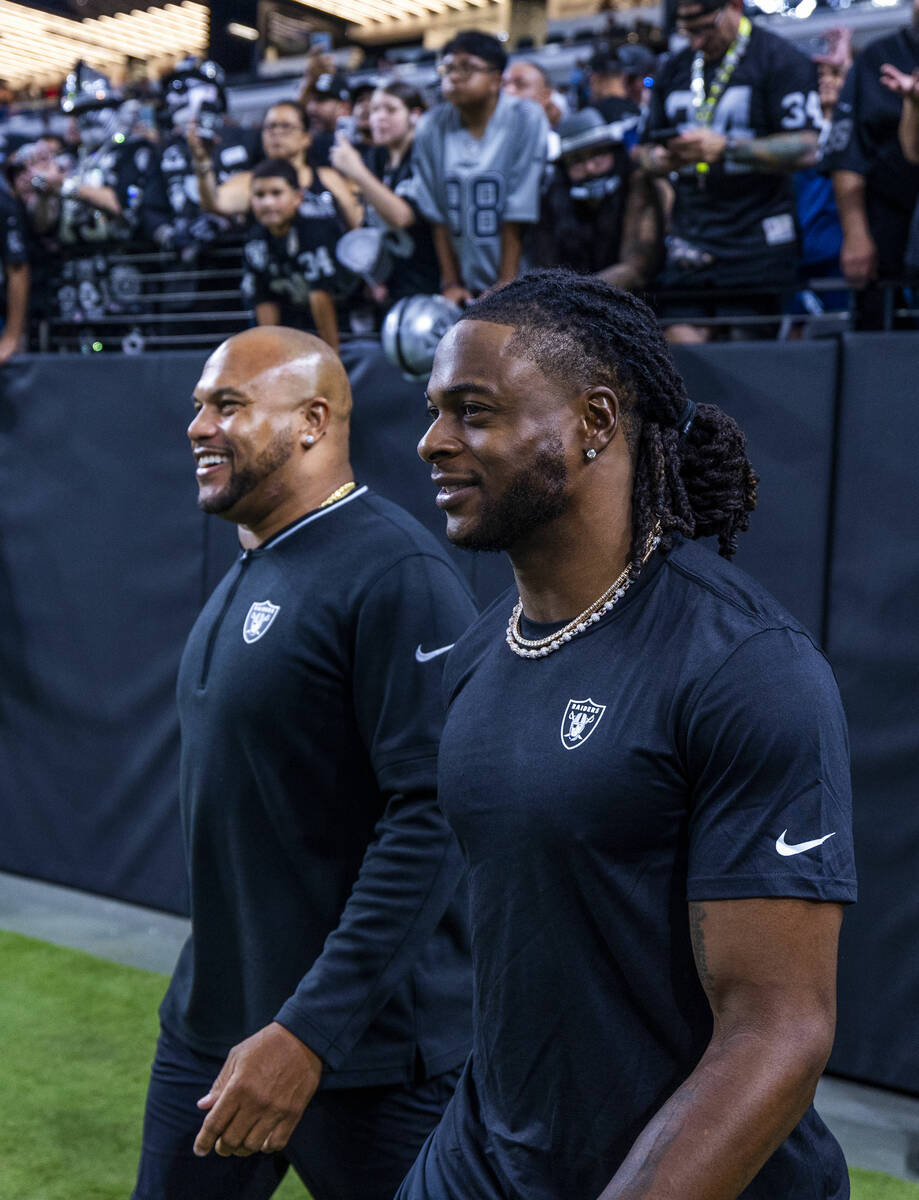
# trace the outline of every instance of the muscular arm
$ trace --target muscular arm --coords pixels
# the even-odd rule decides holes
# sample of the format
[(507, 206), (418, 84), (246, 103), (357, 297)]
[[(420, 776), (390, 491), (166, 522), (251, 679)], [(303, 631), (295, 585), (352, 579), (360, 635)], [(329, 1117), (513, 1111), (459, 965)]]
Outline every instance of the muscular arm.
[(713, 164), (723, 161), (737, 163), (763, 173), (786, 173), (813, 165), (817, 158), (818, 135), (814, 130), (775, 133), (763, 137), (729, 142), (725, 135), (707, 128), (689, 130), (670, 140), (666, 146), (642, 145), (636, 148), (633, 156), (640, 167), (649, 174), (660, 176), (698, 162)]
[(714, 1016), (712, 1039), (696, 1068), (647, 1125), (599, 1200), (735, 1200), (798, 1122), (809, 1105), (832, 1045), (835, 1020), (836, 949), (842, 909), (836, 904), (793, 899), (747, 899), (690, 903), (689, 918), (696, 967)]
[(861, 174), (848, 170), (838, 170), (831, 173), (837, 207), (843, 232), (843, 242), (840, 257), (841, 266), (847, 281), (855, 287), (862, 287), (877, 275), (877, 249), (868, 225), (865, 195), (865, 179)]
[(817, 156), (818, 136), (812, 129), (796, 132), (780, 132), (764, 137), (736, 142), (727, 148), (725, 155), (727, 161), (747, 165), (758, 171), (773, 173), (790, 172), (814, 165)]

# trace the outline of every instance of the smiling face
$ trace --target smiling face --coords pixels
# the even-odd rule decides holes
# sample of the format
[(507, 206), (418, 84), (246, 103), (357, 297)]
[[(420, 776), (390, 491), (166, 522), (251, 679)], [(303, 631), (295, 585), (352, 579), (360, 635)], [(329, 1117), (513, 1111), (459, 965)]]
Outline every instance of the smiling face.
[(432, 478), (439, 488), (435, 502), (447, 515), (447, 536), (456, 545), (479, 550), (514, 550), (523, 547), (566, 513), (569, 506), (569, 476), (578, 455), (577, 418), (571, 394), (510, 346), (515, 330), (509, 326), (463, 319), (448, 332), (437, 350), (428, 389), (430, 427), (418, 446), (419, 455), (432, 465)]
[(187, 430), (195, 460), (199, 508), (241, 524), (256, 526), (288, 500), (295, 487), (298, 442), (303, 423), (302, 403), (286, 377), (284, 366), (274, 362), (258, 347), (226, 343), (211, 356), (194, 391), (195, 416)]

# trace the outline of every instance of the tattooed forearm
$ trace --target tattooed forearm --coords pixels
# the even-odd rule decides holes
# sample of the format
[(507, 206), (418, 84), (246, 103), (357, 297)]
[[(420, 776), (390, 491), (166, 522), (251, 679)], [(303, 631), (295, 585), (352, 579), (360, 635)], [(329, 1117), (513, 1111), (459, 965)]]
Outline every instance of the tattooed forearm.
[(725, 160), (768, 172), (791, 171), (813, 165), (817, 156), (817, 134), (811, 130), (792, 133), (779, 133), (760, 138), (729, 143), (725, 151)]

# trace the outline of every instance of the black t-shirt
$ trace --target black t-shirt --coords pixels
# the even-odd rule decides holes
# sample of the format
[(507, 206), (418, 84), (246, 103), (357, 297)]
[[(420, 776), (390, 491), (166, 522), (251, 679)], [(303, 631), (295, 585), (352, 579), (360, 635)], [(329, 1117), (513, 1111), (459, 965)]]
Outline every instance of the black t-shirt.
[[(740, 262), (794, 255), (796, 244), (792, 174), (756, 172), (741, 164), (726, 162), (713, 165), (701, 180), (693, 164), (682, 169), (676, 178), (676, 196), (670, 234), (720, 261)], [(710, 128), (722, 134), (734, 134), (743, 138), (758, 138), (781, 132), (819, 130), (821, 119), (815, 68), (809, 59), (781, 38), (754, 25), (746, 51), (715, 108)], [(687, 48), (665, 63), (655, 82), (645, 137), (654, 130), (695, 125), (690, 86), (693, 49)], [(704, 76), (707, 91), (722, 63), (706, 64)]]
[(919, 65), (919, 36), (911, 29), (905, 29), (872, 42), (857, 56), (847, 77), (837, 103), (832, 124), (822, 149), (821, 171), (848, 170), (864, 176), (869, 192), (882, 198), (886, 204), (906, 214), (911, 213), (919, 195), (919, 166), (907, 162), (900, 147), (898, 132), (902, 100), (879, 82), (881, 65), (888, 62), (909, 74)]
[(190, 883), (192, 929), (160, 1012), (165, 1028), (200, 1052), (220, 1056), (275, 1017), (325, 1060), (324, 1088), (402, 1082), (447, 1070), (464, 1060), (470, 1044), (470, 971), (460, 855), (436, 800), (435, 767), (442, 720), (440, 684), (445, 652), (475, 616), (466, 587), (432, 536), (397, 506), (361, 488), (333, 505), (312, 512), (240, 558), (209, 599), (191, 633), (181, 661), (177, 693), (182, 736), (180, 803)]
[(623, 224), (632, 170), (628, 151), (623, 147), (616, 151), (613, 173), (606, 182), (607, 192), (598, 202), (571, 197), (572, 186), (561, 164), (556, 165), (549, 186), (542, 199), (540, 219), (528, 242), (528, 257), (536, 267), (565, 266), (582, 273), (596, 273), (617, 263), (620, 257)]
[(617, 122), (628, 117), (641, 115), (641, 107), (628, 97), (607, 97), (591, 102), (590, 106), (600, 112), (604, 119), (609, 123)]
[(295, 216), (287, 234), (277, 237), (257, 224), (252, 227), (243, 250), (243, 273), (241, 289), (244, 300), (252, 307), (267, 300), (281, 304), (282, 323), (301, 328), (313, 329), (309, 298), (311, 291), (328, 292), (337, 303), (342, 303), (355, 288), (355, 276), (340, 264), (335, 257), (335, 247), (340, 234), (340, 226), (335, 218), (306, 216), (301, 211)]
[[(377, 159), (375, 172), (388, 188), (410, 204), (415, 215), (415, 223), (408, 229), (386, 229), (385, 242), (394, 264), (386, 283), (388, 294), (386, 306), (390, 306), (400, 299), (417, 294), (428, 294), (440, 292), (440, 272), (430, 224), (423, 215), (414, 197), (413, 186), (414, 175), (410, 147), (398, 165), (392, 168), (387, 159)], [(385, 225), (373, 209), (368, 208), (368, 224)]]
[[(644, 1127), (694, 1069), (712, 1036), (712, 1015), (694, 964), (686, 902), (776, 896), (835, 902), (855, 899), (847, 735), (835, 677), (808, 635), (757, 583), (704, 548), (690, 542), (653, 558), (616, 608), (556, 652), (537, 660), (518, 659), (504, 642), (514, 594), (500, 598), (458, 643), (444, 668), (447, 715), (438, 766), (439, 797), (468, 865), (474, 969), (474, 1046), (456, 1093), (398, 1196), (400, 1200), (525, 1197), (529, 1200), (597, 1200)], [(843, 1153), (812, 1108), (745, 1191), (744, 1200), (842, 1200), (849, 1190)], [(812, 848), (786, 857), (781, 849), (807, 842)], [(545, 627), (529, 626), (524, 636), (542, 637)]]
[(168, 221), (170, 215), (155, 147), (145, 139), (132, 139), (119, 145), (111, 143), (93, 154), (81, 156), (75, 172), (87, 185), (109, 187), (116, 193), (122, 212), (116, 216), (90, 206), (75, 197), (62, 197), (57, 239), (63, 247), (100, 248), (109, 243), (134, 239), (150, 239), (157, 228)]

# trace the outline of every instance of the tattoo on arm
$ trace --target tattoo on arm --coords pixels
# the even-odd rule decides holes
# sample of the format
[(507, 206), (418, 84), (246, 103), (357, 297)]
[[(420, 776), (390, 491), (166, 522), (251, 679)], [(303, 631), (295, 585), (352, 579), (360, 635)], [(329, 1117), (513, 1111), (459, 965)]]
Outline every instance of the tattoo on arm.
[(689, 905), (690, 934), (695, 962), (700, 981), (707, 994), (710, 990), (713, 981), (706, 954), (704, 923), (707, 915), (703, 904), (692, 901)]
[(760, 138), (734, 143), (726, 155), (728, 161), (749, 166), (755, 169), (768, 172), (792, 171), (812, 165), (817, 159), (817, 134), (812, 131), (806, 130), (792, 133), (779, 133)]

